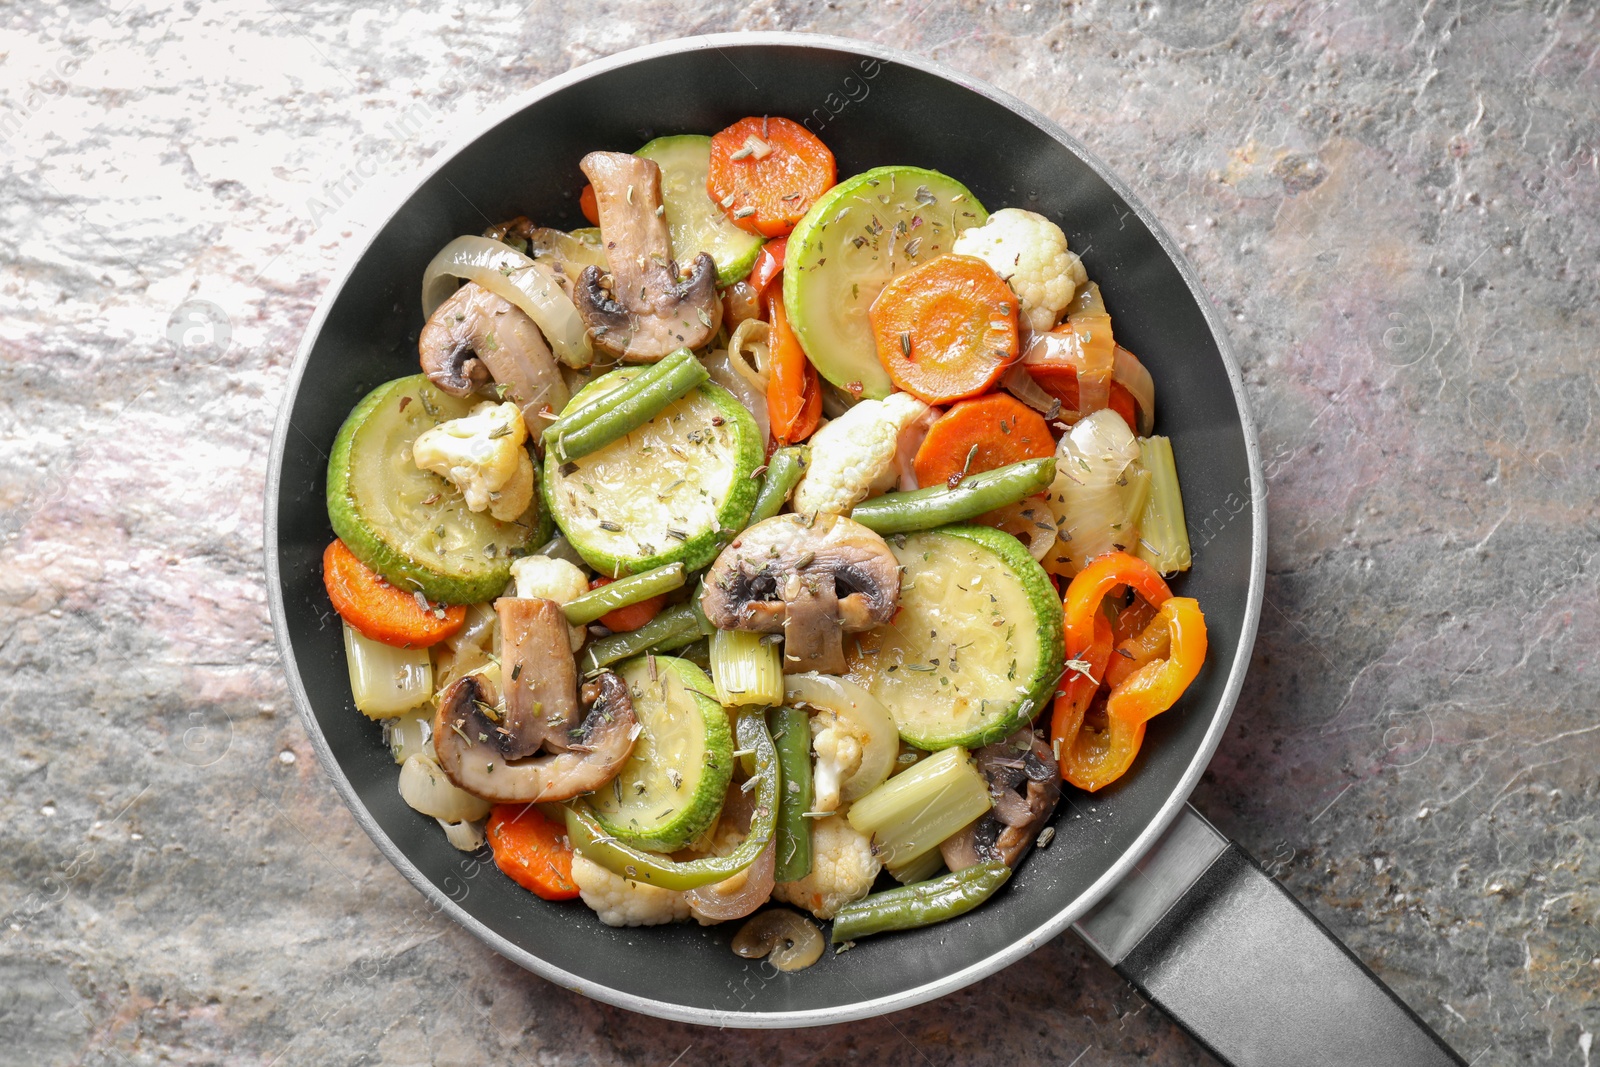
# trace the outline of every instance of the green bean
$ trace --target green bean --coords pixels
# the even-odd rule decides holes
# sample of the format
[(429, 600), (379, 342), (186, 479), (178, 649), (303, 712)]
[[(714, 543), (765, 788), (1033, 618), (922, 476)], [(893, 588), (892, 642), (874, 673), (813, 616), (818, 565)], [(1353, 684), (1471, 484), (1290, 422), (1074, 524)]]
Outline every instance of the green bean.
[(805, 446), (790, 446), (776, 450), (768, 463), (764, 479), (747, 525), (753, 525), (779, 513), (808, 465), (809, 461), (809, 449)]
[(585, 800), (575, 801), (566, 808), (567, 835), (574, 850), (613, 873), (631, 880), (672, 890), (687, 890), (725, 880), (749, 867), (766, 848), (774, 832), (779, 809), (780, 766), (774, 746), (761, 713), (740, 714), (736, 728), (736, 738), (740, 748), (754, 751), (756, 762), (756, 789), (754, 809), (747, 837), (726, 857), (711, 856), (689, 861), (675, 861), (668, 857), (636, 849), (605, 833)]
[(581, 626), (593, 622), (612, 611), (625, 607), (681, 587), (685, 581), (685, 569), (682, 563), (672, 563), (600, 586), (575, 598), (563, 607), (569, 624)]
[[(709, 378), (709, 374), (688, 349), (680, 349), (637, 375), (619, 390), (608, 393), (574, 413), (570, 424), (566, 418), (557, 420), (544, 430), (543, 439), (558, 461), (566, 462), (592, 453), (648, 423), (672, 403)], [(605, 409), (592, 415), (587, 413), (602, 405)]]
[(1011, 875), (1011, 868), (1002, 862), (989, 862), (933, 879), (874, 894), (839, 909), (832, 923), (832, 941), (836, 944), (884, 932), (917, 928), (949, 920), (970, 911), (988, 899)]
[(809, 715), (802, 709), (777, 707), (768, 712), (769, 726), (776, 746), (781, 773), (781, 786), (777, 829), (775, 882), (796, 881), (807, 876), (812, 868), (811, 828), (805, 814), (812, 809), (813, 793)]
[(955, 489), (937, 486), (906, 492), (888, 493), (862, 502), (853, 509), (851, 518), (882, 535), (922, 530), (967, 520), (1041, 492), (1049, 486), (1055, 477), (1055, 458), (1049, 457), (1019, 462), (964, 478)]
[[(615, 634), (589, 642), (582, 652), (580, 667), (583, 673), (588, 673), (650, 650), (666, 651), (699, 638), (699, 628), (694, 613), (687, 603), (666, 609), (638, 630)], [(681, 637), (685, 639), (674, 646), (672, 641)]]

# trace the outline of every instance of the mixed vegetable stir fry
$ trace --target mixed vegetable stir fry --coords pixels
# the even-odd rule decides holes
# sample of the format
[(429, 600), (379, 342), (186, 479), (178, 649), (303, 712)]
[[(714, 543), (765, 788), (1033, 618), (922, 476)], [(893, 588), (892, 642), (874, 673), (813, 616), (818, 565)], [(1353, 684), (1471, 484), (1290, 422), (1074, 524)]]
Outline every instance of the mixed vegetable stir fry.
[(546, 900), (580, 899), (609, 925), (746, 920), (732, 947), (793, 970), (821, 956), (823, 919), (835, 944), (946, 920), (986, 901), (1034, 845), (1047, 846), (1062, 786), (1099, 791), (1131, 770), (1150, 719), (1173, 706), (1203, 666), (1207, 629), (1198, 604), (1166, 584), (1190, 562), (1173, 449), (1155, 430), (1155, 386), (1139, 359), (1116, 343), (1107, 306), (1057, 223), (1029, 210), (987, 210), (954, 177), (911, 166), (884, 166), (838, 181), (833, 153), (804, 127), (780, 117), (750, 117), (712, 136), (659, 137), (633, 153), (589, 153), (580, 204), (594, 227), (565, 233), (519, 218), (447, 244), (425, 271), (419, 373), (378, 386), (351, 412), (332, 449), (326, 498), (336, 538), (323, 558), (327, 592), (342, 621), (355, 706), (384, 724), (404, 799), (465, 851), (488, 847), (505, 875)]

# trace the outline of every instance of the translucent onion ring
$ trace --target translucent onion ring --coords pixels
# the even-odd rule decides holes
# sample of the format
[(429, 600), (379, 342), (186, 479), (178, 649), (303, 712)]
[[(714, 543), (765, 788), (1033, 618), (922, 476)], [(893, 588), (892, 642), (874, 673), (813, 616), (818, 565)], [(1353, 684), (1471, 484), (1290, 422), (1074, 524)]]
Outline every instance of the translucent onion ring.
[(425, 270), (422, 286), (423, 315), (428, 316), (457, 289), (453, 279), (465, 279), (476, 283), (520, 308), (538, 325), (558, 359), (570, 366), (581, 367), (591, 364), (594, 355), (584, 324), (573, 302), (562, 289), (551, 270), (501, 242), (478, 236), (462, 236), (450, 242), (436, 255)]
[(785, 676), (785, 700), (791, 704), (802, 704), (836, 715), (853, 727), (850, 732), (863, 739), (861, 762), (856, 771), (841, 783), (841, 801), (849, 803), (866, 794), (889, 777), (895, 767), (899, 752), (899, 733), (892, 716), (878, 699), (858, 685), (834, 676), (806, 672)]
[(766, 442), (770, 432), (770, 419), (764, 387), (754, 384), (748, 375), (740, 372), (738, 368), (743, 367), (748, 371), (749, 365), (744, 360), (733, 358), (727, 350), (718, 349), (705, 358), (703, 362), (713, 381), (727, 389), (750, 411), (757, 425), (760, 440)]
[[(739, 324), (730, 337), (728, 348), (730, 362), (736, 371), (765, 395), (770, 379), (770, 325), (761, 319), (747, 319)], [(744, 356), (748, 349), (751, 358)]]
[(1137, 403), (1138, 432), (1140, 436), (1149, 436), (1153, 429), (1155, 410), (1155, 388), (1153, 379), (1149, 372), (1133, 353), (1118, 345), (1114, 351), (1113, 379), (1124, 386)]

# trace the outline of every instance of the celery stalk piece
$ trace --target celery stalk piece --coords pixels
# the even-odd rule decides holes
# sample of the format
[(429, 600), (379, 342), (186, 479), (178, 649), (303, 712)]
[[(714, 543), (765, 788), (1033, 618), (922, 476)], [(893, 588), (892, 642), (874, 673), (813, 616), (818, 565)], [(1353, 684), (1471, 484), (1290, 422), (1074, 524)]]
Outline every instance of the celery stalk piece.
[(776, 706), (784, 701), (784, 681), (780, 648), (776, 641), (766, 640), (763, 634), (741, 631), (719, 630), (710, 636), (710, 663), (717, 699), (726, 707), (750, 705)]
[(1192, 556), (1173, 451), (1169, 438), (1157, 436), (1140, 439), (1142, 463), (1153, 477), (1149, 499), (1139, 520), (1139, 541), (1137, 555), (1168, 577), (1190, 568)]
[(924, 881), (933, 877), (944, 865), (941, 852), (935, 848), (904, 864), (888, 868), (890, 875), (903, 885)]
[(399, 716), (430, 699), (433, 694), (433, 673), (428, 649), (401, 649), (368, 639), (344, 623), (344, 636), (351, 687), (357, 709), (369, 718), (382, 719)]
[(854, 803), (847, 818), (855, 829), (872, 837), (876, 852), (886, 867), (902, 867), (940, 845), (946, 839), (988, 811), (992, 803), (984, 777), (973, 764), (966, 749), (958, 746), (937, 752), (890, 779)]

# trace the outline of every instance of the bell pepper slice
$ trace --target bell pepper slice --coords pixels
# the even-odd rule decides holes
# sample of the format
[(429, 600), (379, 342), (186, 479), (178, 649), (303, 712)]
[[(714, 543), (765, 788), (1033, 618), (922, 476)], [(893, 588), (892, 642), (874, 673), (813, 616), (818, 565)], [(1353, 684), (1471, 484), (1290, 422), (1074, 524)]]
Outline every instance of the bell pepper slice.
[(1112, 652), (1112, 627), (1101, 608), (1105, 597), (1125, 586), (1133, 588), (1146, 602), (1157, 608), (1171, 596), (1169, 587), (1152, 565), (1126, 552), (1110, 552), (1091, 561), (1069, 584), (1064, 601), (1067, 672), (1058, 691), (1052, 719), (1052, 741), (1059, 758), (1063, 758), (1081, 727), (1086, 711), (1103, 680)]
[(756, 802), (747, 837), (731, 852), (724, 857), (711, 856), (689, 861), (676, 861), (666, 856), (632, 848), (606, 833), (595, 818), (587, 802), (577, 799), (566, 808), (566, 824), (570, 845), (579, 854), (623, 878), (672, 890), (688, 890), (728, 879), (749, 867), (763, 852), (774, 833), (778, 817), (780, 774), (776, 750), (761, 713), (744, 713), (737, 722), (736, 735), (740, 748), (754, 750)]
[(1081, 727), (1069, 745), (1063, 742), (1060, 757), (1063, 778), (1086, 791), (1094, 792), (1117, 780), (1130, 768), (1141, 746), (1147, 721), (1172, 706), (1197, 676), (1205, 658), (1208, 643), (1205, 620), (1196, 600), (1171, 596), (1161, 604), (1155, 625), (1166, 625), (1170, 647), (1165, 657), (1151, 660), (1113, 688), (1105, 704), (1106, 728)]

